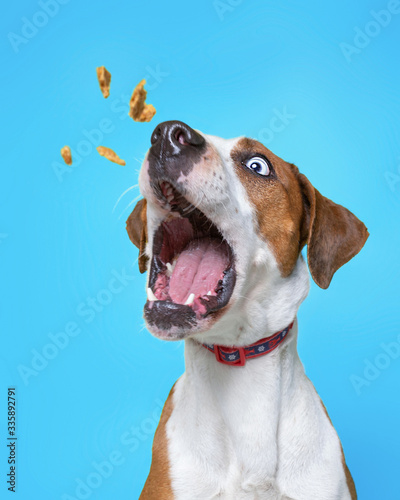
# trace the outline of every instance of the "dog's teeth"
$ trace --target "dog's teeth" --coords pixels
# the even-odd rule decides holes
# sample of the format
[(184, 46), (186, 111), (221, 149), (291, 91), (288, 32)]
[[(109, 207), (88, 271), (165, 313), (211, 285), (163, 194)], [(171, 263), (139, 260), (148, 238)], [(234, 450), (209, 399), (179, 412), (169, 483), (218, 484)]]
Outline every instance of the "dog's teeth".
[(147, 297), (149, 301), (156, 301), (158, 300), (154, 294), (150, 287), (147, 290)]
[(207, 296), (208, 296), (212, 295), (212, 291), (211, 290), (207, 292)]
[(166, 265), (167, 269), (167, 276), (171, 276), (173, 271), (173, 267), (171, 263), (167, 263)]
[(186, 302), (185, 301), (185, 305), (190, 305), (194, 302), (195, 294), (193, 293), (191, 293), (188, 298)]

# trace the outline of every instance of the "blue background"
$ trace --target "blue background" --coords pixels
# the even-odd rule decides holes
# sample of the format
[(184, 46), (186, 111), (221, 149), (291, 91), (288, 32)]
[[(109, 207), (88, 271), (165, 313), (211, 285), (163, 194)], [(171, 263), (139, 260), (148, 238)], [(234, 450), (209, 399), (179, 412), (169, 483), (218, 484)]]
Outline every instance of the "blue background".
[[(137, 182), (140, 163), (148, 147), (150, 135), (157, 122), (177, 118), (205, 132), (229, 138), (244, 134), (262, 139), (278, 155), (297, 164), (323, 194), (353, 211), (368, 226), (371, 236), (361, 253), (337, 273), (327, 292), (313, 284), (308, 298), (300, 309), (299, 351), (307, 372), (326, 405), (341, 440), (361, 500), (392, 500), (400, 498), (398, 475), (400, 453), (399, 422), (400, 327), (399, 310), (400, 123), (399, 68), (400, 14), (392, 15), (391, 21), (375, 36), (347, 60), (339, 44), (354, 44), (355, 28), (374, 30), (371, 12), (388, 8), (385, 1), (346, 2), (232, 0), (219, 3), (178, 1), (66, 2), (46, 20), (39, 2), (23, 0), (10, 4), (0, 21), (2, 85), (1, 179), (0, 183), (1, 349), (1, 498), (12, 498), (3, 481), (6, 473), (6, 388), (18, 387), (18, 498), (28, 500), (137, 498), (150, 466), (152, 437), (161, 405), (174, 381), (183, 371), (183, 344), (157, 341), (146, 331), (142, 318), (145, 279), (137, 270), (136, 253), (123, 228), (138, 193)], [(143, 77), (148, 77), (148, 102), (154, 104), (158, 113), (151, 123), (135, 123), (125, 114), (132, 89)], [(128, 162), (123, 168), (100, 157), (84, 135), (103, 124), (109, 121), (100, 143), (113, 149)], [(65, 144), (84, 152), (70, 170), (57, 177), (55, 171), (63, 165), (58, 151)], [(81, 331), (57, 352), (49, 346), (51, 334), (60, 333), (73, 321)], [(104, 64), (112, 74), (111, 95), (106, 101), (100, 94), (94, 68)], [(31, 368), (35, 352), (53, 356), (32, 375), (21, 377), (21, 366)], [(271, 118), (284, 111), (291, 116), (278, 132), (271, 131)], [(24, 42), (14, 42), (28, 21), (43, 25), (30, 30)], [(104, 472), (107, 477), (96, 476), (94, 463), (118, 461)], [(110, 281), (116, 273), (125, 273), (129, 278), (115, 291)], [(87, 301), (97, 296), (106, 304), (94, 310)], [(91, 484), (90, 490), (76, 492), (77, 479)], [(381, 343), (392, 344), (393, 359), (386, 355)]]

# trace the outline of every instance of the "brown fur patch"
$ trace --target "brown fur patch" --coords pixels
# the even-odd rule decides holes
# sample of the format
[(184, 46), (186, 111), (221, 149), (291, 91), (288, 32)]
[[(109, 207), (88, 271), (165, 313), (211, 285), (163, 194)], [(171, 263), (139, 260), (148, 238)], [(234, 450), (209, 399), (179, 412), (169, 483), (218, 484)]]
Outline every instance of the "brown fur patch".
[[(282, 160), (257, 141), (245, 138), (240, 140), (231, 154), (237, 173), (249, 196), (250, 200), (255, 207), (260, 232), (273, 252), (283, 277), (289, 276), (295, 265), (303, 245), (308, 244), (307, 257), (311, 274), (315, 282), (322, 288), (328, 287), (335, 272), (357, 254), (365, 243), (369, 235), (366, 227), (357, 217), (348, 210), (323, 196), (314, 188), (305, 176), (299, 173), (297, 167)], [(253, 156), (265, 156), (274, 169), (269, 176), (261, 176), (244, 166), (245, 162)]]
[(169, 473), (170, 467), (168, 453), (168, 442), (166, 432), (166, 425), (169, 419), (173, 409), (172, 397), (173, 398), (174, 385), (171, 390), (164, 406), (158, 427), (156, 431), (153, 443), (152, 456), (152, 461), (149, 475), (147, 479), (141, 494), (138, 500), (173, 500), (174, 496), (171, 485), (171, 481)]
[[(271, 247), (281, 272), (283, 276), (288, 276), (293, 270), (302, 247), (305, 243), (304, 236), (302, 232), (302, 224), (304, 209), (302, 196), (299, 184), (296, 177), (298, 172), (297, 168), (287, 163), (275, 155), (259, 142), (251, 139), (244, 138), (240, 140), (231, 155), (235, 163), (237, 173), (248, 194), (251, 201), (256, 209), (258, 222), (261, 234)], [(276, 173), (270, 177), (261, 176), (243, 166), (244, 160), (257, 155), (263, 155), (270, 161)]]
[(342, 448), (342, 463), (344, 470), (346, 478), (347, 485), (351, 496), (351, 500), (357, 500), (357, 494), (354, 481), (348, 468), (347, 463), (346, 465), (344, 454)]
[(148, 238), (147, 235), (147, 201), (144, 199), (139, 200), (134, 209), (128, 218), (126, 223), (126, 227), (129, 237), (133, 244), (139, 248), (139, 260), (138, 258), (139, 270), (142, 273), (146, 272), (147, 267), (148, 258), (144, 253)]
[(334, 274), (339, 268), (353, 258), (363, 247), (369, 235), (366, 227), (356, 216), (344, 207), (333, 202), (319, 193), (304, 175), (299, 174), (298, 179), (303, 191), (309, 213), (309, 227), (307, 255), (310, 272), (315, 282), (322, 288), (327, 289)]
[[(351, 496), (351, 500), (357, 500), (357, 495), (354, 481), (346, 463), (342, 445), (340, 442), (341, 449), (342, 461), (342, 463), (345, 474), (347, 485)], [(320, 401), (323, 408), (323, 410), (332, 426), (333, 428), (333, 425), (325, 406), (321, 399)]]

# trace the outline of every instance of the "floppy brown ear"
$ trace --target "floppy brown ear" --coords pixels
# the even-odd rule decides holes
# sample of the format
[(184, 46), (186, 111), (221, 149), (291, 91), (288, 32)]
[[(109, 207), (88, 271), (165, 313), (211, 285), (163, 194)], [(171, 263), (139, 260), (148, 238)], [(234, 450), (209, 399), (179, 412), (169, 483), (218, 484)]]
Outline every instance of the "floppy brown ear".
[(148, 258), (144, 253), (147, 240), (147, 209), (146, 211), (147, 204), (146, 199), (139, 200), (134, 209), (128, 218), (126, 224), (126, 228), (130, 239), (135, 246), (139, 248), (139, 257), (138, 261), (140, 274), (146, 272)]
[(366, 227), (357, 217), (344, 207), (333, 202), (320, 194), (303, 174), (298, 174), (305, 204), (305, 234), (307, 245), (307, 258), (310, 271), (313, 278), (317, 285), (324, 289), (328, 288), (334, 274), (339, 268), (355, 256), (363, 247), (369, 235)]

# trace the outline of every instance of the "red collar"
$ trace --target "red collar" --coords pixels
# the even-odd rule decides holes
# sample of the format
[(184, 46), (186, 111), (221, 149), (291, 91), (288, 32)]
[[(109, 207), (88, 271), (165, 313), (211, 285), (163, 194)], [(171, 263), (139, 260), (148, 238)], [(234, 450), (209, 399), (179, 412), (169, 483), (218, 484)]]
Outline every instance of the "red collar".
[(218, 362), (231, 366), (244, 366), (247, 359), (252, 359), (267, 354), (275, 349), (285, 338), (293, 325), (293, 321), (289, 326), (269, 337), (260, 340), (248, 346), (242, 347), (228, 347), (216, 344), (212, 345), (204, 344), (200, 344), (205, 348), (214, 353)]

